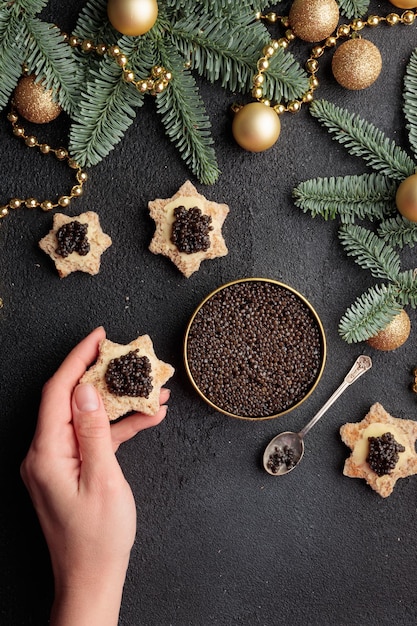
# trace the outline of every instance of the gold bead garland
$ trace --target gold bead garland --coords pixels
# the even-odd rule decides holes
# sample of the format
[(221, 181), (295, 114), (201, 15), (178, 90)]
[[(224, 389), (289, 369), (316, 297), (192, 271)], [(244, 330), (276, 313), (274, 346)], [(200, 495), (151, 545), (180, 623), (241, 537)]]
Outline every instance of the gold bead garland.
[[(315, 91), (319, 86), (317, 75), (319, 68), (319, 60), (327, 50), (334, 48), (341, 39), (361, 39), (360, 31), (366, 28), (374, 28), (384, 23), (390, 27), (400, 24), (407, 25), (412, 25), (417, 17), (417, 12), (407, 9), (400, 14), (392, 12), (385, 16), (371, 15), (364, 19), (356, 18), (349, 23), (339, 25), (333, 33), (321, 42), (314, 45), (305, 64), (305, 68), (309, 76), (309, 85), (307, 90), (300, 98), (284, 102), (271, 103), (264, 95), (265, 75), (269, 68), (271, 59), (280, 48), (286, 49), (297, 38), (291, 26), (288, 16), (280, 16), (273, 12), (265, 14), (257, 13), (255, 17), (258, 20), (264, 20), (272, 24), (279, 23), (285, 30), (285, 35), (277, 39), (272, 39), (262, 50), (262, 56), (258, 59), (252, 83), (251, 96), (258, 102), (272, 108), (278, 116), (285, 112), (296, 113), (301, 110), (303, 104), (310, 104), (313, 100)], [(237, 114), (246, 106), (235, 103), (231, 108), (233, 113)]]

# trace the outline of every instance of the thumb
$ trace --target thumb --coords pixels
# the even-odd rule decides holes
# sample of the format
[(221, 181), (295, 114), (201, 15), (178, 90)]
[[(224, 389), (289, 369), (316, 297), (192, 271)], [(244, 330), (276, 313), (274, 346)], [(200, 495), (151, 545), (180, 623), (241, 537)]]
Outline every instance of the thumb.
[(114, 462), (115, 458), (113, 451), (109, 419), (107, 415), (101, 397), (92, 384), (79, 384), (74, 390), (72, 402), (73, 424), (79, 447), (82, 460), (83, 473), (94, 474), (98, 471), (102, 472), (103, 467), (110, 465)]

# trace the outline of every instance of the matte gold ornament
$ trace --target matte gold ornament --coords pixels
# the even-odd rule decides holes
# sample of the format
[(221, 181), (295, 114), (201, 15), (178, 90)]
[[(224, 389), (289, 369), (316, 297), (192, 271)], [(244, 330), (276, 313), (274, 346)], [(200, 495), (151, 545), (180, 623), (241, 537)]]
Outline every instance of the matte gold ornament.
[(156, 0), (108, 0), (107, 11), (109, 20), (113, 27), (121, 33), (128, 36), (139, 36), (148, 32), (155, 24), (158, 14), (158, 5)]
[(417, 7), (417, 0), (390, 0), (391, 4), (398, 8), (405, 9), (412, 9)]
[(232, 133), (237, 143), (243, 148), (251, 152), (261, 152), (266, 150), (273, 146), (279, 137), (281, 126), (278, 114), (270, 107), (260, 102), (252, 102), (242, 107), (235, 115), (232, 126)]
[(367, 88), (375, 82), (381, 72), (382, 66), (382, 59), (378, 48), (371, 42), (365, 39), (357, 38), (346, 40), (335, 52), (332, 61), (332, 68), (333, 74), (337, 82), (346, 89), (353, 90), (359, 90)]
[(394, 350), (403, 345), (408, 338), (411, 330), (410, 318), (403, 308), (400, 313), (394, 317), (390, 323), (381, 332), (366, 341), (372, 348), (382, 351), (389, 351)]
[(332, 34), (338, 24), (339, 18), (339, 7), (335, 0), (294, 0), (289, 13), (289, 23), (292, 30), (296, 36), (305, 41), (310, 42), (318, 42), (324, 40)]
[(58, 103), (53, 100), (52, 95), (52, 91), (45, 89), (41, 82), (35, 83), (36, 75), (23, 76), (19, 81), (15, 89), (13, 98), (15, 106), (19, 114), (27, 120), (33, 123), (47, 123), (55, 119), (60, 113), (62, 109)]
[(398, 210), (403, 217), (413, 222), (417, 222), (417, 174), (413, 174), (401, 182), (397, 190), (396, 197), (396, 203)]

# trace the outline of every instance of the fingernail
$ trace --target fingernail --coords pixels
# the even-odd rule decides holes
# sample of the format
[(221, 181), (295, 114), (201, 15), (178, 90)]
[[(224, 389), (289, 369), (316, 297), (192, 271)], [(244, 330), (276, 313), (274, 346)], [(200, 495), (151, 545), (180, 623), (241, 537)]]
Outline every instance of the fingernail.
[(74, 395), (75, 403), (78, 409), (83, 412), (89, 412), (97, 410), (99, 407), (99, 401), (97, 393), (93, 385), (89, 384), (81, 384), (76, 387), (74, 391)]

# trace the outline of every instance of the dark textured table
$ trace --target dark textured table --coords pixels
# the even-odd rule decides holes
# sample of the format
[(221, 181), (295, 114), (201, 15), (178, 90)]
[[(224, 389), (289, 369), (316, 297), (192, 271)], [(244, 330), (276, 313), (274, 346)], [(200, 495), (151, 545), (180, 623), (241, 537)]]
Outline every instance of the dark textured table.
[[(113, 246), (104, 254), (99, 276), (77, 273), (60, 280), (50, 259), (37, 246), (51, 226), (52, 214), (26, 210), (16, 211), (1, 223), (0, 337), (2, 369), (0, 435), (2, 477), (0, 623), (5, 626), (45, 625), (53, 592), (48, 553), (37, 520), (19, 476), (19, 466), (33, 434), (42, 386), (72, 347), (97, 325), (103, 324), (111, 341), (127, 343), (144, 332), (152, 336), (157, 355), (176, 368), (167, 420), (121, 447), (118, 457), (138, 503), (138, 534), (127, 577), (119, 623), (131, 626), (207, 626), (294, 624), (353, 626), (414, 625), (417, 619), (416, 521), (417, 477), (400, 480), (389, 498), (383, 499), (362, 481), (343, 477), (342, 468), (349, 451), (339, 437), (339, 426), (348, 421), (360, 421), (375, 401), (396, 417), (416, 419), (416, 397), (410, 390), (412, 369), (417, 365), (415, 314), (411, 309), (412, 333), (406, 344), (393, 353), (376, 352), (366, 345), (346, 345), (336, 329), (344, 310), (376, 280), (347, 257), (337, 238), (338, 223), (314, 219), (294, 207), (290, 192), (300, 181), (315, 177), (368, 172), (362, 160), (349, 156), (304, 109), (300, 114), (283, 116), (281, 137), (275, 147), (260, 155), (242, 151), (232, 140), (228, 110), (236, 96), (202, 81), (200, 90), (213, 124), (213, 133), (222, 176), (212, 188), (201, 185), (193, 178), (166, 137), (150, 97), (120, 145), (101, 163), (90, 170), (85, 196), (71, 204), (69, 215), (88, 210), (98, 211), (103, 228), (113, 238)], [(183, 332), (194, 309), (209, 292), (227, 281), (250, 276), (265, 276), (285, 282), (307, 297), (319, 313), (326, 331), (328, 350), (326, 368), (318, 387), (303, 405), (279, 419), (255, 422), (232, 419), (207, 407), (197, 396), (186, 377), (182, 359)], [(207, 198), (230, 205), (223, 232), (230, 251), (227, 257), (203, 263), (199, 272), (186, 280), (170, 261), (147, 251), (154, 227), (146, 205), (154, 197), (169, 198), (189, 178)], [(332, 81), (328, 61), (323, 60), (318, 94), (363, 115), (408, 150), (402, 103), (403, 74), (411, 52), (417, 41), (415, 26), (391, 28), (385, 26), (365, 33), (380, 47), (384, 68), (378, 81), (364, 92), (346, 92)], [(72, 183), (64, 167), (30, 151), (11, 135), (4, 111), (1, 115), (1, 200), (17, 195), (44, 195), (46, 187), (58, 193)], [(261, 467), (263, 447), (280, 430), (299, 430), (330, 396), (361, 351), (372, 356), (374, 368), (351, 387), (308, 436), (303, 464), (283, 479), (271, 477)], [(52, 0), (43, 16), (71, 32), (83, 1), (67, 3)], [(67, 143), (66, 121), (56, 122), (50, 143)], [(391, 4), (373, 2), (371, 12), (385, 14), (394, 9)], [(413, 250), (402, 254), (405, 269), (415, 267)]]

